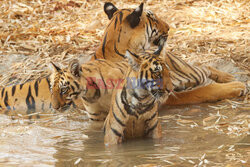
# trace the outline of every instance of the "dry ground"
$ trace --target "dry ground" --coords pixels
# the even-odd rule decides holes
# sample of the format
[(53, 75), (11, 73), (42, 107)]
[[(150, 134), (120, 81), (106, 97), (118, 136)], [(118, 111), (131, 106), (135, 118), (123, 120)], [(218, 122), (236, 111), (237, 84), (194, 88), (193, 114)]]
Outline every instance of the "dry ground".
[[(71, 58), (87, 57), (92, 56), (102, 37), (104, 28), (107, 24), (108, 20), (103, 11), (103, 5), (105, 1), (75, 0), (73, 1), (65, 0), (3, 0), (0, 3), (0, 56), (0, 85), (3, 86), (26, 81), (27, 80), (37, 78), (47, 73), (46, 69), (50, 61), (58, 62), (66, 65)], [(188, 61), (196, 61), (202, 63), (214, 62), (220, 60), (231, 62), (242, 69), (241, 73), (250, 76), (250, 49), (249, 45), (250, 35), (250, 2), (247, 0), (223, 0), (219, 1), (205, 0), (147, 0), (145, 5), (146, 9), (152, 10), (171, 26), (168, 42), (168, 49), (177, 55)], [(134, 7), (138, 6), (141, 1), (137, 0), (112, 1), (119, 8)]]

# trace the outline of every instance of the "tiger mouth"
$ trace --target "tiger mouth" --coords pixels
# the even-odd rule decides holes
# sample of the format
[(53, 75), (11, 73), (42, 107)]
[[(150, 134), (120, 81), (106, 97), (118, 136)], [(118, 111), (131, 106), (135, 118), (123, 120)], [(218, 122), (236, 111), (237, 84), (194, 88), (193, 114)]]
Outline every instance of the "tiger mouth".
[(65, 105), (60, 107), (58, 110), (62, 112), (63, 112), (69, 109), (71, 105), (73, 102), (73, 101), (68, 102), (70, 103), (65, 104)]

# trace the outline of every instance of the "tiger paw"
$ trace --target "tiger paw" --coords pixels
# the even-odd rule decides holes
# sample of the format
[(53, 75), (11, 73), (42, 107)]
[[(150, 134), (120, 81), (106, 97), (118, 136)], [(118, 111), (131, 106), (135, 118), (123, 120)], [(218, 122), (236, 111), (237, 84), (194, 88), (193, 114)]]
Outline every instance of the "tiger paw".
[(230, 95), (233, 97), (239, 97), (245, 95), (246, 95), (247, 91), (247, 89), (245, 83), (237, 81), (232, 82), (228, 83), (228, 86), (227, 84), (226, 89), (230, 91)]
[(217, 75), (217, 79), (216, 82), (221, 83), (226, 83), (230, 82), (235, 81), (235, 77), (232, 75), (228, 73), (220, 71)]
[(211, 73), (209, 77), (211, 79), (219, 83), (226, 83), (230, 82), (235, 81), (235, 77), (233, 75), (226, 72), (225, 72), (218, 70), (215, 68), (211, 66), (206, 66), (207, 68)]

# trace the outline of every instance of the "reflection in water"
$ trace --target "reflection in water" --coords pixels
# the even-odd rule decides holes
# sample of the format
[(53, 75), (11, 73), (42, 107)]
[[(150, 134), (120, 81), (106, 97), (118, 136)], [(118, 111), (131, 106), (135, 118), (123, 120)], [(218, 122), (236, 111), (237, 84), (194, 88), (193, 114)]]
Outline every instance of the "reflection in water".
[(247, 166), (247, 159), (249, 156), (249, 130), (248, 126), (249, 118), (249, 104), (237, 106), (235, 102), (231, 105), (224, 105), (228, 102), (220, 102), (215, 105), (205, 104), (192, 106), (174, 107), (166, 107), (161, 109), (160, 116), (163, 132), (163, 137), (161, 140), (143, 139), (138, 139), (130, 140), (118, 146), (104, 147), (103, 140), (102, 123), (89, 122), (85, 115), (77, 113), (73, 114), (59, 114), (44, 120), (40, 120), (32, 124), (28, 124), (23, 120), (19, 119), (13, 121), (2, 115), (0, 117), (0, 135), (0, 166), (12, 165), (31, 166), (37, 165), (38, 166), (130, 166), (146, 164), (168, 166), (175, 165), (186, 166), (205, 165), (224, 166), (228, 164), (232, 166), (237, 165)]

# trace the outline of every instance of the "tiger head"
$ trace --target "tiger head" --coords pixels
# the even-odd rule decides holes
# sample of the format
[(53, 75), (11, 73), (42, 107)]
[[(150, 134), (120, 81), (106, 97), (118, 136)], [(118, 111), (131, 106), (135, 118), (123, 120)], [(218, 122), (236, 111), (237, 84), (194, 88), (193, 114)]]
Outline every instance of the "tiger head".
[[(173, 89), (173, 85), (170, 77), (170, 73), (169, 68), (165, 62), (164, 57), (163, 59), (159, 57), (160, 56), (154, 53), (146, 52), (145, 52), (138, 54), (133, 53), (128, 50), (126, 52), (126, 57), (128, 60), (129, 65), (131, 70), (128, 70), (130, 74), (127, 76), (127, 80), (131, 80), (131, 77), (136, 79), (136, 81), (138, 81), (133, 83), (137, 84), (136, 87), (137, 94), (143, 96), (144, 93), (149, 92), (156, 99), (162, 102), (167, 99), (169, 94), (172, 94)], [(136, 85), (131, 85), (134, 86)]]
[(110, 21), (105, 31), (104, 37), (102, 43), (102, 44), (97, 52), (97, 54), (101, 53), (105, 59), (109, 56), (112, 47), (113, 51), (114, 49), (114, 54), (119, 55), (118, 58), (124, 58), (125, 53), (127, 49), (135, 53), (141, 52), (147, 49), (151, 48), (151, 46), (157, 46), (156, 54), (160, 54), (161, 51), (167, 39), (168, 35), (169, 28), (168, 24), (163, 21), (153, 13), (150, 11), (143, 11), (143, 3), (139, 4), (141, 5), (135, 9), (118, 9), (113, 3), (107, 2), (104, 6), (104, 10)]
[(55, 109), (63, 110), (67, 108), (73, 103), (74, 99), (77, 99), (79, 94), (81, 93), (80, 79), (81, 73), (81, 69), (78, 60), (72, 60), (69, 65), (68, 68), (64, 68), (62, 69), (57, 66), (53, 63), (51, 61), (53, 71), (50, 77), (51, 89), (50, 87), (51, 93), (51, 99), (52, 107)]

